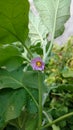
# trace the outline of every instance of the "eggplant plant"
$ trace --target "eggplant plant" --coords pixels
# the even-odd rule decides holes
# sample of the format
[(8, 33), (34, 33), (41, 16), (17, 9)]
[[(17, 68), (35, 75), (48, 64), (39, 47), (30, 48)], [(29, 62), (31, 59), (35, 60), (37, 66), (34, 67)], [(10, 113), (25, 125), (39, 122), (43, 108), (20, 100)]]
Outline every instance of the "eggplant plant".
[(38, 13), (35, 15), (30, 9), (30, 3), (26, 0), (17, 0), (19, 1), (11, 0), (2, 0), (0, 3), (0, 130), (59, 130), (64, 129), (62, 130), (68, 129), (72, 130), (73, 128), (72, 118), (73, 114), (73, 104), (72, 106), (73, 93), (73, 40), (72, 36), (68, 41), (67, 44), (63, 46), (59, 46), (56, 44), (54, 44), (54, 39), (61, 35), (64, 31), (65, 28), (64, 25), (70, 16), (70, 8), (71, 0), (33, 0), (36, 9)]

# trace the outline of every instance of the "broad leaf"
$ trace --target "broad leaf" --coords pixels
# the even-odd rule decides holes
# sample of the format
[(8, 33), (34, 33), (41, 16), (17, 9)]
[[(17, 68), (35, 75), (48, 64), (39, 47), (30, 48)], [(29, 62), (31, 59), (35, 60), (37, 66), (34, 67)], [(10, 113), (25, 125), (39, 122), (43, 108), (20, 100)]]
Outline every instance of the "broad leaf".
[[(27, 107), (28, 111), (34, 110), (31, 112), (35, 113), (37, 110), (36, 104), (33, 102), (37, 102), (35, 101), (38, 100), (38, 89), (34, 90), (36, 89), (33, 88), (38, 87), (38, 83), (36, 79), (35, 82), (37, 82), (37, 86), (33, 86), (34, 84), (34, 82), (31, 76), (32, 81), (31, 81), (30, 80), (25, 74), (23, 71), (23, 67), (19, 67), (18, 69), (10, 72), (4, 69), (0, 69), (0, 89), (9, 88), (16, 89), (20, 88), (24, 88), (27, 93)], [(28, 79), (28, 81), (25, 80), (27, 79), (23, 77), (27, 77)], [(31, 84), (30, 86), (30, 81), (31, 83)], [(26, 82), (23, 82), (24, 81)]]
[(46, 39), (46, 36), (48, 32), (47, 28), (44, 26), (39, 16), (37, 15), (36, 17), (31, 11), (29, 14), (29, 36), (31, 40), (31, 44), (34, 45), (40, 42), (41, 42), (42, 45), (45, 41), (43, 40)]
[[(36, 104), (35, 104), (30, 96), (30, 95), (27, 94), (27, 104), (26, 102), (27, 111), (32, 114), (34, 114), (38, 112), (38, 110)], [(38, 102), (38, 97), (39, 93), (38, 95), (38, 90), (34, 89), (29, 89), (29, 90), (37, 102)]]
[(29, 5), (27, 0), (20, 0), (14, 1), (16, 0), (1, 0), (0, 3), (0, 43), (5, 43), (3, 44), (10, 43), (17, 41), (24, 42), (27, 37), (28, 31), (28, 17)]
[(11, 88), (15, 89), (19, 88), (24, 87), (22, 83), (23, 78), (24, 74), (23, 71), (23, 67), (19, 67), (19, 68), (11, 72), (8, 72), (8, 71), (4, 69), (0, 69), (0, 89), (7, 88)]
[[(26, 71), (28, 72), (24, 72), (24, 74), (23, 83), (27, 86), (31, 88), (39, 89), (38, 88), (38, 72), (36, 71)], [(41, 85), (44, 86), (44, 80), (45, 76), (44, 78), (44, 73), (42, 73), (40, 72), (41, 81)]]
[[(19, 68), (15, 70), (10, 72), (4, 69), (0, 69), (0, 89), (5, 88), (13, 88), (14, 89), (26, 86), (29, 88), (33, 88), (38, 89), (38, 72), (29, 71), (25, 72), (23, 72), (23, 67), (19, 67)], [(44, 88), (44, 82), (43, 84), (44, 80), (44, 74), (40, 73), (41, 79), (41, 83)]]
[(71, 0), (42, 0), (42, 2), (39, 0), (34, 0), (35, 5), (39, 13), (39, 15), (40, 15), (43, 22), (48, 29), (50, 31), (48, 32), (54, 35), (55, 32), (55, 37), (56, 37), (62, 34), (64, 30), (64, 24), (68, 19), (70, 15), (70, 4)]
[[(32, 94), (37, 101), (38, 101), (38, 88), (39, 90), (38, 86), (39, 88), (38, 76), (38, 72), (36, 71), (26, 71), (28, 72), (24, 72), (23, 84), (29, 88)], [(52, 88), (48, 88), (44, 82), (45, 78), (45, 74), (40, 72), (40, 80), (42, 88), (42, 105), (44, 105), (48, 95), (51, 89)], [(28, 109), (32, 111), (31, 112), (35, 113), (37, 110), (37, 109), (33, 101), (31, 99), (30, 101), (30, 97), (28, 101), (29, 107)]]
[[(3, 45), (1, 46), (0, 47), (0, 66), (7, 64), (7, 62), (10, 62), (12, 60), (10, 59), (15, 59), (15, 56), (17, 58), (18, 56), (18, 60), (20, 56), (20, 60), (23, 61), (23, 57), (22, 59), (21, 54), (19, 50), (16, 46), (12, 45)], [(17, 60), (14, 60), (14, 64), (16, 61)]]
[(11, 57), (11, 59), (9, 59), (4, 63), (6, 64), (4, 64), (7, 70), (9, 71), (13, 71), (19, 68), (23, 63), (24, 59), (20, 56), (15, 56)]
[(0, 93), (0, 128), (4, 126), (4, 124), (8, 122), (10, 120), (15, 118), (19, 116), (22, 110), (22, 109), (26, 102), (26, 93), (24, 89), (13, 90), (11, 89), (3, 89), (5, 90), (1, 90)]

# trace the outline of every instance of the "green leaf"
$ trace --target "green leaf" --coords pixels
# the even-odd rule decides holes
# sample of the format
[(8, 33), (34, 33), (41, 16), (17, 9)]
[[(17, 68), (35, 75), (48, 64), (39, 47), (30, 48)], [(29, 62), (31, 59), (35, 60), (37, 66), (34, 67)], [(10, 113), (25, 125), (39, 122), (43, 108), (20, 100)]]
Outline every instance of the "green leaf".
[[(19, 68), (15, 70), (10, 72), (4, 69), (0, 69), (0, 89), (5, 88), (11, 88), (15, 89), (26, 86), (29, 88), (39, 89), (38, 88), (38, 72), (32, 71), (23, 72), (23, 67), (19, 67)], [(44, 75), (45, 74), (41, 73), (40, 72), (41, 78), (42, 87), (44, 87), (44, 82), (43, 84), (44, 80)]]
[(19, 116), (22, 110), (22, 109), (26, 102), (26, 93), (24, 89), (13, 90), (11, 89), (3, 89), (5, 90), (1, 90), (0, 93), (0, 103), (1, 101), (0, 106), (0, 127), (3, 127), (4, 124), (10, 120), (15, 118)]
[(53, 125), (52, 126), (53, 130), (61, 130), (59, 126)]
[(18, 56), (13, 56), (15, 57), (11, 57), (11, 59), (10, 59), (5, 62), (6, 70), (11, 71), (13, 71), (17, 69), (23, 64), (23, 60), (24, 60), (22, 57)]
[[(38, 72), (36, 71), (26, 71), (28, 72), (24, 72), (24, 74), (23, 83), (28, 87), (38, 89)], [(44, 80), (45, 76), (44, 78), (44, 73), (41, 73), (40, 71), (41, 81), (43, 87), (44, 85)]]
[(25, 126), (25, 130), (36, 130), (37, 127), (37, 123), (38, 119), (35, 115), (34, 118), (32, 115), (31, 117), (29, 116), (28, 120), (26, 122)]
[(73, 77), (73, 70), (67, 69), (68, 70), (63, 70), (62, 73), (63, 77), (67, 78), (72, 77)]
[(35, 45), (40, 42), (42, 45), (44, 43), (44, 39), (46, 39), (46, 36), (48, 32), (47, 28), (44, 26), (39, 16), (37, 15), (36, 17), (31, 11), (29, 14), (29, 36), (31, 40), (31, 44), (34, 45)]
[[(23, 71), (23, 66), (20, 67), (16, 70), (10, 72), (4, 69), (0, 69), (0, 89), (9, 88), (16, 89), (20, 88), (24, 88), (25, 90), (28, 94), (27, 95), (27, 100), (29, 95), (30, 97), (30, 103), (31, 101), (33, 102), (29, 104), (32, 106), (32, 104), (36, 106), (38, 105), (36, 101), (35, 95), (33, 94), (32, 93), (32, 90), (29, 90), (33, 87), (28, 85), (30, 84), (28, 84), (29, 82), (26, 84), (23, 83), (24, 78), (24, 74), (26, 76), (24, 72)], [(35, 104), (33, 104), (34, 101)], [(35, 90), (34, 88), (33, 91)], [(33, 92), (34, 93), (36, 92)]]
[(42, 0), (42, 2), (39, 0), (34, 0), (35, 5), (43, 22), (44, 24), (48, 29), (49, 33), (50, 33), (56, 37), (62, 34), (64, 30), (64, 24), (68, 19), (70, 15), (70, 4), (71, 0)]
[[(28, 87), (33, 96), (36, 100), (38, 103), (38, 72), (36, 71), (26, 71), (28, 72), (24, 72), (23, 83), (24, 85)], [(42, 87), (42, 105), (44, 105), (48, 95), (50, 91), (50, 89), (46, 86), (44, 82), (45, 78), (45, 74), (41, 72), (40, 73), (40, 78), (41, 82), (40, 80)], [(37, 108), (33, 101), (32, 99), (31, 101), (30, 96), (29, 98), (28, 96), (29, 100), (27, 101), (29, 105), (28, 106), (28, 110), (33, 113), (37, 112)]]
[[(17, 55), (17, 57), (21, 56), (21, 54), (21, 53), (17, 47), (13, 45), (7, 45), (9, 44), (0, 46), (0, 66), (4, 65), (4, 67), (7, 61), (8, 63), (8, 59), (10, 63), (10, 59), (12, 59), (16, 57)], [(21, 61), (23, 58), (21, 57)], [(14, 62), (15, 62), (15, 61), (14, 60)]]
[[(26, 102), (27, 111), (29, 111), (29, 113), (34, 114), (38, 112), (38, 110), (36, 104), (35, 104), (30, 96), (30, 95), (27, 94), (27, 104)], [(33, 89), (29, 89), (29, 90), (37, 102), (38, 102), (38, 90)]]
[(69, 91), (73, 92), (73, 84), (62, 84), (58, 85), (57, 89), (62, 91), (63, 90)]
[(35, 45), (31, 45), (30, 50), (31, 48), (31, 50), (34, 54), (35, 55), (43, 55), (43, 51), (41, 47), (41, 44), (39, 43)]
[(4, 0), (0, 1), (0, 42), (4, 44), (9, 43), (7, 44), (17, 41), (19, 41), (24, 43), (25, 39), (26, 40), (28, 32), (28, 17), (29, 5), (27, 0), (16, 0), (18, 1), (12, 0)]
[(8, 71), (4, 69), (0, 69), (0, 89), (6, 88), (10, 88), (15, 89), (20, 88), (24, 86), (22, 83), (24, 73), (23, 72), (23, 67), (19, 67), (19, 68), (11, 72), (8, 72)]

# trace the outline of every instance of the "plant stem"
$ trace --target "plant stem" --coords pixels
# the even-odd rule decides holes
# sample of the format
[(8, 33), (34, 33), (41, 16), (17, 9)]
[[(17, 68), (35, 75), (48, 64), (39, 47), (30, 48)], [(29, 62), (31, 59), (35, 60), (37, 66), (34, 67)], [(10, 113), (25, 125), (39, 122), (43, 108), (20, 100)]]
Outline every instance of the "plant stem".
[(20, 39), (17, 37), (18, 39), (22, 44), (29, 54), (32, 59), (33, 57), (33, 56), (30, 50), (26, 45), (27, 44), (23, 44), (25, 43)]
[(30, 55), (31, 58), (33, 58), (33, 56), (29, 48), (24, 44), (25, 49), (27, 50)]
[(48, 115), (44, 110), (43, 113), (48, 121), (49, 122), (51, 123), (50, 119)]
[(40, 77), (41, 79), (40, 72), (38, 72), (38, 83), (39, 95), (39, 119), (38, 126), (38, 130), (41, 130), (42, 120), (42, 87)]
[(45, 40), (43, 40), (43, 61), (45, 62), (46, 51), (46, 47), (47, 41)]
[(41, 128), (45, 128), (51, 126), (56, 123), (60, 121), (66, 119), (64, 118), (68, 118), (68, 117), (73, 115), (73, 112), (71, 112), (69, 113), (64, 115), (58, 118), (50, 123), (49, 123)]

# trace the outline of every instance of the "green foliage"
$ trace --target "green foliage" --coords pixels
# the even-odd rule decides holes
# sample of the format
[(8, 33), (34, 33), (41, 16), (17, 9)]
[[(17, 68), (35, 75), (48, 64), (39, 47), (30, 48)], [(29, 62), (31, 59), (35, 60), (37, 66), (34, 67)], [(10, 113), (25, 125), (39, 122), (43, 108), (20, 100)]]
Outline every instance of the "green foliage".
[[(48, 123), (50, 123), (57, 118), (58, 118), (69, 112), (73, 111), (73, 74), (73, 38), (69, 39), (68, 43), (62, 47), (54, 45), (53, 49), (52, 49), (53, 42), (55, 37), (59, 36), (63, 33), (64, 29), (64, 24), (70, 16), (70, 0), (55, 0), (57, 1), (52, 0), (46, 1), (42, 0), (42, 2), (39, 0), (34, 0), (35, 5), (38, 10), (39, 15), (35, 16), (32, 12), (29, 12), (29, 4), (27, 0), (23, 0), (13, 1), (15, 0), (8, 1), (2, 0), (0, 3), (0, 130), (35, 130), (39, 129), (38, 124), (40, 116), (38, 115), (42, 115), (42, 126), (41, 130), (60, 130), (60, 129), (64, 130), (68, 128), (72, 130), (73, 126), (73, 122), (72, 121), (73, 117), (70, 118), (70, 120), (66, 119), (63, 121), (45, 128), (43, 127)], [(30, 58), (37, 57), (37, 56), (41, 57), (45, 61), (45, 69), (43, 72), (39, 72), (40, 80), (39, 79), (38, 72), (31, 69), (30, 62)], [(48, 40), (48, 34), (52, 34), (51, 44)], [(38, 90), (41, 85), (42, 91)], [(27, 28), (29, 23), (29, 29)], [(41, 103), (39, 99), (43, 101)], [(29, 30), (29, 35), (27, 34)]]
[[(11, 67), (10, 67), (10, 63), (13, 67), (14, 66), (15, 69), (15, 66), (18, 67), (22, 64), (23, 60), (22, 55), (21, 57), (21, 53), (17, 47), (13, 45), (10, 45), (6, 44), (8, 45), (1, 45), (0, 48), (0, 66), (4, 66), (4, 65), (8, 68), (13, 68)], [(15, 60), (15, 64), (14, 62)], [(12, 64), (13, 64), (14, 65), (12, 65)]]
[[(24, 76), (23, 81), (25, 85), (31, 88), (39, 89), (38, 88), (38, 72), (34, 71), (26, 71), (25, 73), (24, 71)], [(44, 73), (41, 73), (40, 71), (41, 79), (42, 86), (44, 86), (44, 83), (43, 82), (45, 78)], [(29, 79), (29, 80), (28, 81), (28, 79)]]
[(25, 94), (26, 94), (24, 89), (13, 90), (9, 89), (3, 89), (5, 90), (1, 90), (0, 93), (0, 103), (1, 101), (0, 106), (0, 128), (4, 126), (8, 121), (15, 118), (19, 116), (23, 107), (24, 106), (26, 101), (26, 97)]
[(42, 22), (39, 16), (38, 15), (36, 16), (31, 12), (30, 11), (29, 18), (29, 36), (31, 40), (31, 44), (34, 45), (35, 45), (40, 42), (42, 46), (44, 44), (44, 40), (43, 40), (44, 38), (46, 42), (47, 39), (46, 38), (48, 31), (47, 29)]
[[(54, 46), (50, 57), (49, 64), (48, 62), (46, 70), (47, 76), (47, 77), (45, 81), (47, 84), (49, 88), (54, 88), (51, 91), (49, 96), (47, 100), (46, 101), (45, 106), (44, 104), (45, 110), (46, 110), (51, 114), (53, 119), (56, 119), (61, 116), (71, 111), (73, 111), (73, 99), (72, 101), (73, 95), (73, 82), (72, 78), (73, 64), (72, 65), (73, 61), (73, 37), (71, 37), (66, 44), (62, 46), (58, 46), (56, 43)], [(69, 122), (69, 119), (65, 119), (67, 120), (62, 121), (58, 123), (57, 123), (60, 127), (63, 130), (65, 130), (68, 126), (68, 129), (71, 129), (73, 124), (72, 122)], [(71, 120), (73, 117), (70, 117)]]
[(23, 71), (23, 67), (21, 67), (18, 69), (10, 72), (5, 69), (0, 69), (0, 89), (5, 88), (11, 88), (15, 89), (24, 87), (22, 83), (23, 78), (24, 74)]
[[(28, 120), (26, 122), (25, 126), (25, 130), (32, 130), (36, 129), (37, 125), (37, 121), (39, 120), (36, 119), (39, 119), (35, 116), (30, 116)], [(28, 126), (28, 124), (29, 124), (29, 125)]]
[(57, 37), (63, 33), (64, 29), (64, 24), (67, 20), (69, 18), (70, 14), (69, 9), (70, 11), (70, 5), (69, 7), (70, 3), (70, 0), (65, 0), (67, 1), (63, 0), (62, 1), (60, 0), (55, 0), (57, 1), (52, 0), (46, 1), (48, 0), (43, 1), (45, 0), (42, 0), (42, 5), (40, 0), (35, 1), (37, 0), (34, 0), (35, 5), (38, 11), (43, 22), (48, 29), (48, 32), (52, 34), (52, 36), (54, 32), (55, 37)]
[(69, 86), (69, 89), (72, 88), (73, 84), (72, 77), (73, 65), (72, 61), (73, 63), (73, 38), (70, 38), (68, 42), (64, 46), (60, 47), (58, 45), (54, 45), (52, 53), (50, 57), (49, 63), (48, 63), (46, 71), (48, 72), (46, 73), (50, 76), (45, 80), (50, 84), (54, 83), (55, 87), (56, 86), (58, 85), (61, 89), (64, 88), (65, 85), (65, 89), (67, 86), (67, 90)]
[(5, 44), (9, 44), (16, 41), (20, 41), (20, 42), (22, 41), (24, 43), (27, 37), (28, 31), (28, 17), (29, 5), (27, 0), (17, 0), (19, 1), (11, 0), (12, 1), (8, 0), (4, 0), (0, 1), (0, 43), (3, 44), (1, 43)]

